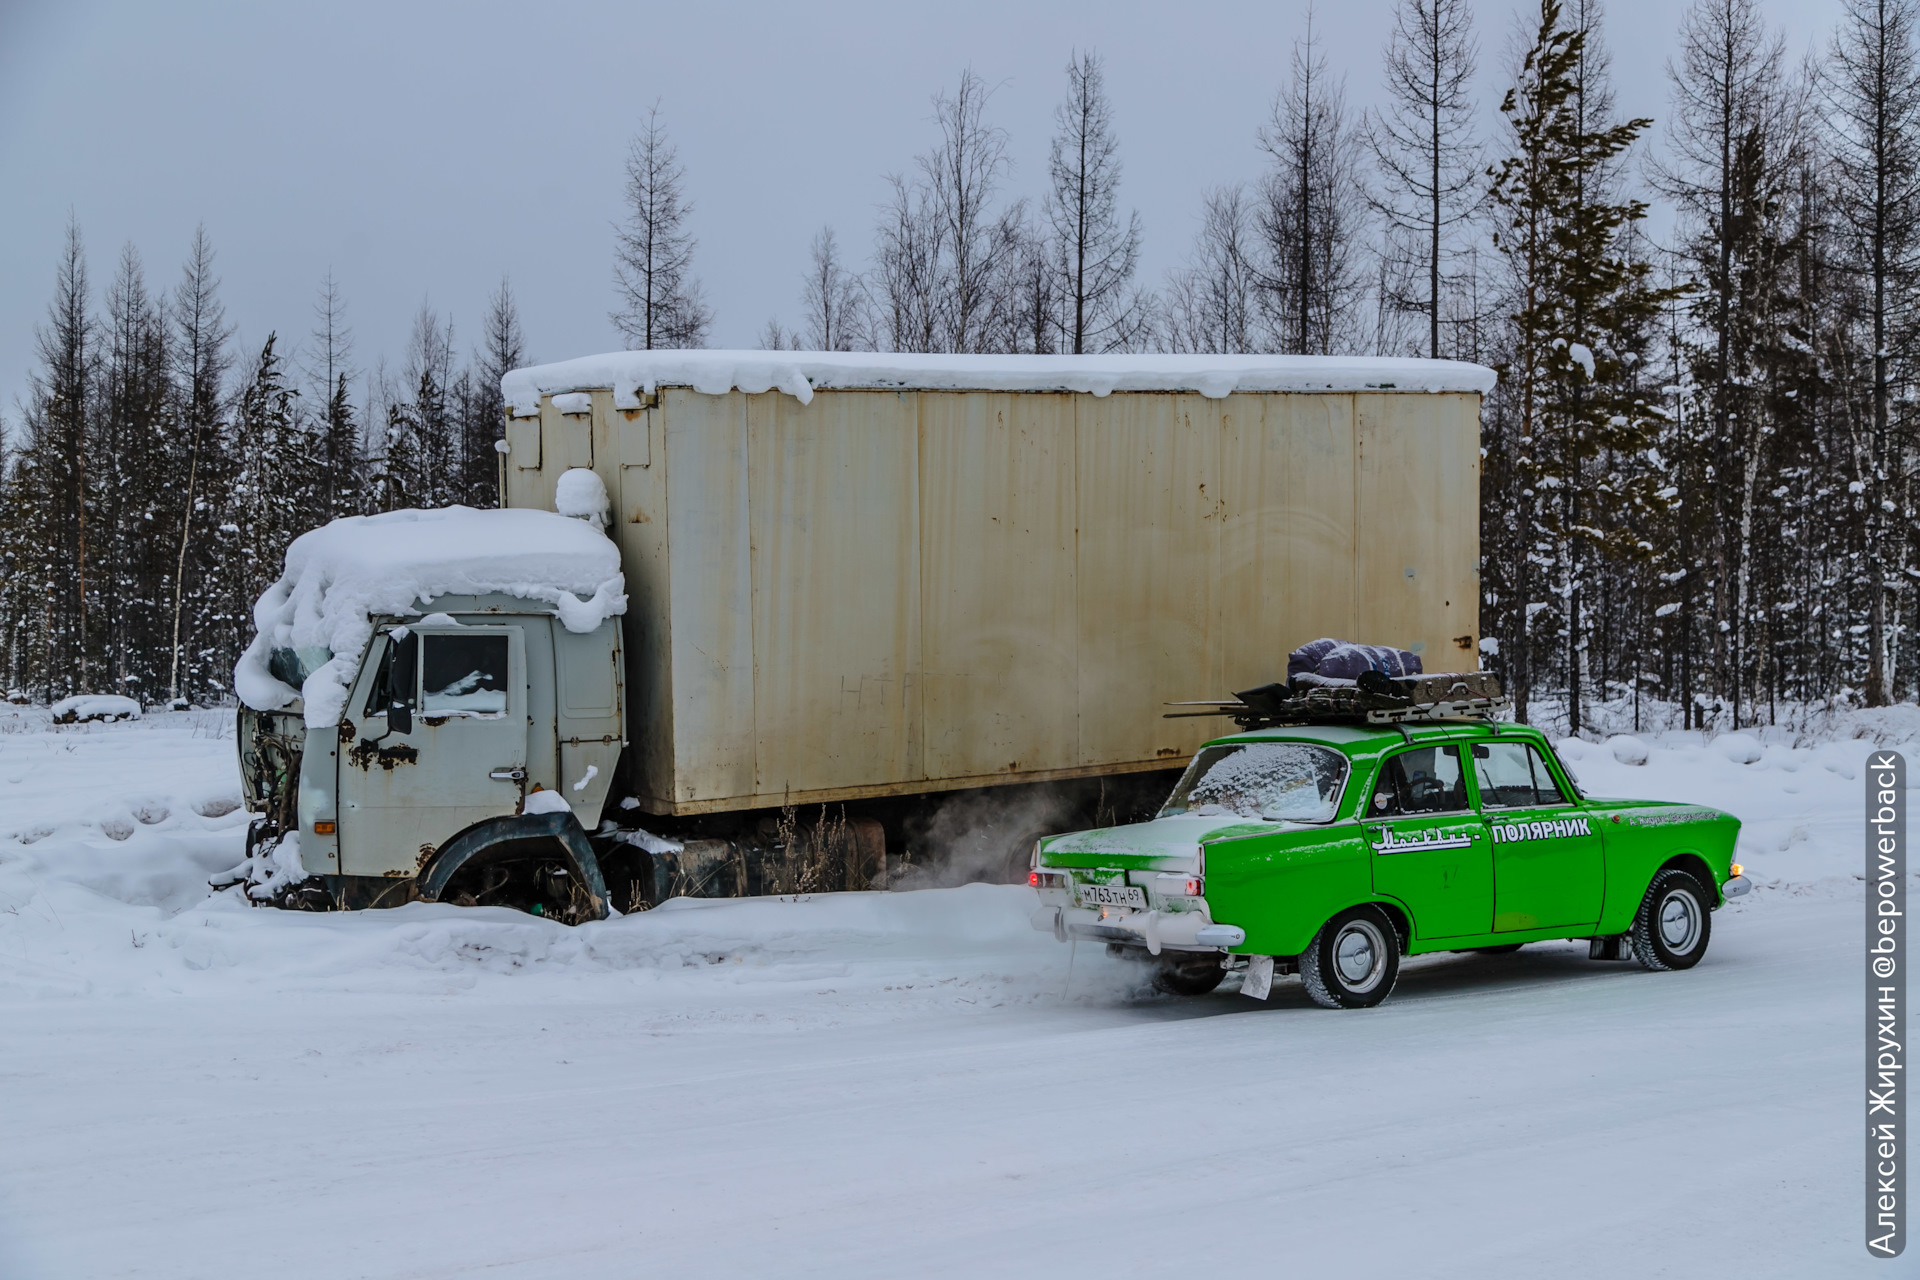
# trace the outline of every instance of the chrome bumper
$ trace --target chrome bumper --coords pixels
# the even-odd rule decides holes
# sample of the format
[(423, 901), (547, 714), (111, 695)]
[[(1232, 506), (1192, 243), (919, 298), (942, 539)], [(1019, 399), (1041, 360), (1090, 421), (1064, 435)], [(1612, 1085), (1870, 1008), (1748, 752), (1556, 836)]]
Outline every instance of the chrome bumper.
[(1191, 951), (1222, 950), (1243, 944), (1246, 934), (1241, 927), (1212, 923), (1203, 899), (1196, 910), (1179, 912), (1117, 910), (1043, 904), (1030, 918), (1035, 930), (1052, 931), (1058, 940), (1084, 939), (1145, 946), (1151, 955), (1159, 955), (1162, 950)]
[(1721, 887), (1723, 898), (1728, 900), (1745, 895), (1752, 890), (1752, 882), (1743, 875), (1738, 875), (1729, 878)]

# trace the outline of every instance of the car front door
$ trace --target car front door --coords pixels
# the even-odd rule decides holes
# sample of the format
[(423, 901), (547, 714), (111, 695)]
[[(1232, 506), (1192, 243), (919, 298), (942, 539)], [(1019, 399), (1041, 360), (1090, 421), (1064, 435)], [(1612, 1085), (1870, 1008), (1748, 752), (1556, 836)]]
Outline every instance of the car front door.
[[(344, 873), (365, 875), (412, 874), (454, 834), (482, 819), (514, 813), (521, 797), (528, 758), (527, 663), (522, 629), (516, 625), (452, 625), (398, 627), (380, 637), (348, 710), (359, 712), (354, 743), (344, 745), (339, 769), (341, 866)], [(410, 714), (401, 719), (392, 714), (396, 703)]]
[(1590, 928), (1599, 921), (1604, 889), (1603, 838), (1556, 779), (1537, 747), (1517, 740), (1473, 743), (1472, 752), (1479, 803), (1492, 844), (1494, 883), (1494, 931), (1508, 932), (1561, 927)]
[(1383, 760), (1363, 817), (1376, 892), (1404, 903), (1412, 918), (1415, 935), (1422, 941), (1487, 933), (1493, 914), (1493, 870), (1486, 829), (1470, 806), (1460, 744), (1444, 743), (1401, 749)]

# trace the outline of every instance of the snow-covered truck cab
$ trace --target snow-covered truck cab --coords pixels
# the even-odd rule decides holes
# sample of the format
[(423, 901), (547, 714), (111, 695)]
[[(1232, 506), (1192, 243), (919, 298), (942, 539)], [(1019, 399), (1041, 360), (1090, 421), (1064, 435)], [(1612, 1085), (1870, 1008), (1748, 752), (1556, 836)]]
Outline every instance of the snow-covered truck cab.
[(241, 700), (239, 750), (249, 809), (256, 814), (243, 875), (255, 900), (352, 907), (423, 899), (510, 905), (575, 920), (605, 915), (606, 891), (585, 834), (596, 827), (625, 742), (620, 619), (624, 599), (616, 552), (594, 524), (549, 513), (453, 509), (340, 520), (295, 542), (283, 577), (256, 608), (257, 635), (235, 677)]

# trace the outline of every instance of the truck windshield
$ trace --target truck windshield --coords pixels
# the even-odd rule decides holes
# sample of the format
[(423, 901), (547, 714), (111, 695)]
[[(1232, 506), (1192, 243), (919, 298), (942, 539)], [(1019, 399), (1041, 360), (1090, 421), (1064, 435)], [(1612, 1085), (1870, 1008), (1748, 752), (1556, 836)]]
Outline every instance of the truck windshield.
[(1269, 821), (1329, 822), (1333, 819), (1349, 768), (1342, 753), (1317, 745), (1281, 742), (1232, 744), (1203, 749), (1194, 759), (1163, 808), (1160, 815), (1230, 816)]

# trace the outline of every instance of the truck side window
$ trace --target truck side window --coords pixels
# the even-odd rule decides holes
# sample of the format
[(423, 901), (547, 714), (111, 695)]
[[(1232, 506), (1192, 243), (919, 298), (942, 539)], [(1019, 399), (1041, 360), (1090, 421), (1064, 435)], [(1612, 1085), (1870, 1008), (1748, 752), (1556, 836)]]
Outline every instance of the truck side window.
[(394, 646), (391, 640), (382, 640), (381, 654), (369, 692), (363, 708), (363, 716), (385, 715), (392, 700), (392, 661)]
[(504, 633), (446, 634), (433, 633), (422, 636), (422, 714), (504, 715), (508, 709), (509, 639)]
[(1496, 742), (1474, 745), (1476, 776), (1483, 808), (1499, 808), (1542, 806), (1565, 803), (1564, 797), (1536, 750), (1523, 743)]
[(1403, 750), (1389, 758), (1382, 767), (1367, 814), (1371, 818), (1462, 811), (1468, 808), (1459, 748), (1456, 744)]

